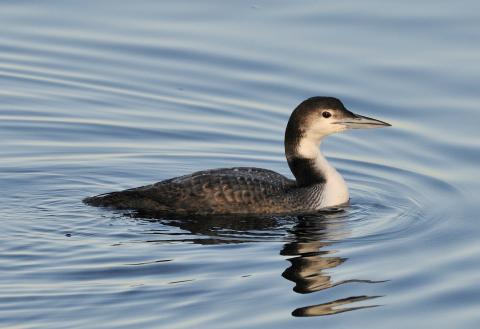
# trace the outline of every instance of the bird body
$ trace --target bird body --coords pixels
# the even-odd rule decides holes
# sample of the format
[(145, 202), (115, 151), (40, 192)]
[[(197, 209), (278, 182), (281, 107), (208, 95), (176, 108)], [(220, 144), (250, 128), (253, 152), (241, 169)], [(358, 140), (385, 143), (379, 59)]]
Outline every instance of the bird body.
[(117, 192), (113, 192), (84, 199), (85, 204), (121, 209), (128, 209), (147, 214), (170, 215), (223, 215), (246, 214), (293, 214), (313, 212), (324, 208), (346, 204), (349, 200), (348, 188), (343, 178), (321, 153), (319, 148), (321, 140), (327, 135), (350, 128), (370, 128), (390, 125), (384, 122), (354, 114), (346, 109), (338, 99), (330, 97), (313, 97), (302, 102), (293, 112), (288, 122), (285, 134), (285, 152), (288, 164), (295, 178), (293, 180), (271, 170), (247, 167), (225, 168), (202, 171), (162, 181), (154, 184)]

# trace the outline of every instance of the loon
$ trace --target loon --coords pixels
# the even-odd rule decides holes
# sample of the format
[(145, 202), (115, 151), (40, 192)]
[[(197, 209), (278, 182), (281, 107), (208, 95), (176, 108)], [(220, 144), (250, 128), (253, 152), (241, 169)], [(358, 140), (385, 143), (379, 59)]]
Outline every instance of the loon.
[(385, 122), (350, 112), (338, 98), (317, 96), (308, 99), (299, 104), (291, 114), (285, 132), (284, 146), (288, 165), (295, 178), (293, 180), (271, 170), (249, 167), (224, 168), (200, 171), (187, 175), (169, 179), (150, 185), (89, 197), (83, 200), (88, 205), (135, 211), (141, 214), (172, 215), (271, 215), (304, 214), (331, 207), (344, 205), (349, 202), (349, 191), (344, 179), (322, 154), (319, 148), (322, 140), (328, 135), (350, 129), (383, 127), (391, 125)]

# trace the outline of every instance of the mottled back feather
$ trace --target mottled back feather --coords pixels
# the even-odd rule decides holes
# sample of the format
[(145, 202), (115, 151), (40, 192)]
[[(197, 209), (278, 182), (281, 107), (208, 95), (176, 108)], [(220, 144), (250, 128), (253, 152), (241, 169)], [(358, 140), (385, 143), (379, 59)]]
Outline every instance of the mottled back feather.
[[(150, 213), (201, 214), (258, 214), (287, 213), (302, 210), (308, 210), (308, 205), (314, 206), (319, 201), (321, 187), (310, 189), (298, 188), (295, 181), (273, 171), (259, 168), (237, 167), (239, 168), (225, 168), (195, 172), (195, 173), (166, 180), (150, 185), (106, 194), (85, 199), (85, 203), (96, 206), (104, 206), (119, 209), (132, 209), (142, 212)], [(310, 194), (314, 198), (307, 199)]]

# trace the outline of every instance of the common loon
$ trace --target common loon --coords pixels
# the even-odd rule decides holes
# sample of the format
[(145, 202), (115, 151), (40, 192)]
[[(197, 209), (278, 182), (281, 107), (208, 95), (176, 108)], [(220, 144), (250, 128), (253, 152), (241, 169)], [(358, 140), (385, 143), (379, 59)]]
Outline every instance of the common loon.
[(391, 125), (385, 122), (352, 113), (337, 98), (317, 96), (307, 99), (298, 105), (292, 113), (286, 128), (284, 141), (286, 158), (290, 169), (295, 177), (293, 180), (271, 170), (248, 167), (225, 168), (201, 171), (187, 175), (169, 179), (150, 185), (90, 197), (83, 200), (88, 205), (132, 210), (142, 213), (165, 215), (206, 215), (215, 214), (222, 215), (245, 214), (293, 214), (313, 212), (323, 208), (338, 206), (349, 202), (348, 188), (343, 178), (324, 157), (319, 149), (322, 139), (328, 135), (349, 129), (382, 127)]

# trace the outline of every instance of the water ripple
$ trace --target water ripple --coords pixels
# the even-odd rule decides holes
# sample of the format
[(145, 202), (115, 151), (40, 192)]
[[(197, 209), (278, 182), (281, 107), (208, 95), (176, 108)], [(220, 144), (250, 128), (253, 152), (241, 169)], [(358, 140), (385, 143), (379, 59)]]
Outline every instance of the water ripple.
[[(1, 215), (0, 250), (0, 327), (62, 328), (67, 327), (132, 328), (145, 327), (206, 328), (235, 328), (355, 327), (384, 328), (399, 322), (403, 327), (474, 328), (478, 321), (478, 205), (478, 90), (478, 3), (472, 0), (440, 4), (430, 0), (415, 4), (414, 12), (410, 2), (385, 5), (382, 1), (313, 3), (233, 2), (86, 1), (79, 2), (35, 1), (5, 2), (0, 5), (0, 155)], [(352, 111), (390, 121), (394, 126), (384, 131), (352, 132), (327, 139), (323, 150), (346, 179), (351, 191), (351, 205), (306, 216), (213, 218), (137, 218), (125, 213), (87, 207), (80, 200), (88, 195), (137, 186), (207, 168), (237, 166), (263, 167), (290, 175), (283, 153), (283, 132), (290, 112), (302, 99), (315, 95), (338, 95)]]

